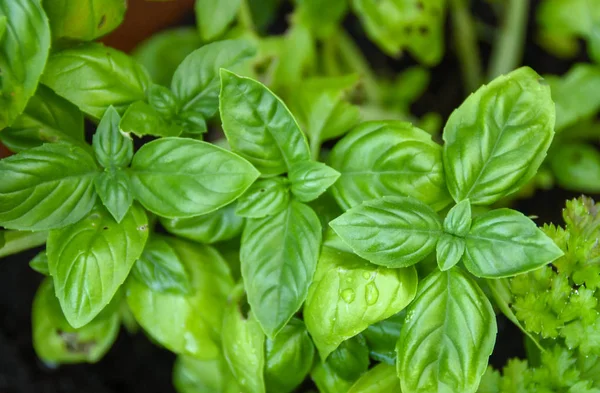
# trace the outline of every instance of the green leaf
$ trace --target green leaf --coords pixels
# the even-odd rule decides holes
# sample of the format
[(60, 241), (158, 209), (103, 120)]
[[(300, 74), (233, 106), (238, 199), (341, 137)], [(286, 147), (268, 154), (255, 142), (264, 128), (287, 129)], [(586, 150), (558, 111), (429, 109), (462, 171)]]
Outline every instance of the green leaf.
[(39, 84), (37, 91), (28, 102), (24, 112), (15, 120), (11, 127), (3, 130), (0, 134), (0, 141), (13, 152), (18, 152), (41, 145), (47, 142), (58, 142), (63, 141), (76, 144), (82, 147), (88, 147), (84, 140), (84, 126), (82, 113), (73, 105), (56, 94), (51, 89)]
[(314, 346), (306, 328), (303, 322), (297, 318), (293, 318), (274, 338), (266, 340), (266, 347), (265, 382), (268, 391), (283, 393), (288, 393), (292, 391), (302, 383), (309, 373), (313, 365), (314, 353)]
[(497, 329), (494, 312), (488, 299), (474, 281), (456, 267), (445, 272), (435, 271), (420, 284), (417, 296), (407, 311), (407, 315), (397, 346), (397, 370), (403, 392), (412, 392), (444, 393), (449, 392), (474, 393), (485, 370), (495, 343)]
[(78, 328), (90, 322), (106, 307), (128, 275), (135, 261), (141, 255), (148, 236), (148, 220), (144, 211), (139, 206), (133, 206), (121, 223), (117, 223), (103, 207), (95, 207), (86, 218), (79, 222), (64, 228), (51, 231), (47, 243), (47, 251), (50, 274), (54, 279), (56, 294), (66, 318), (73, 327)]
[(386, 319), (371, 325), (365, 330), (362, 333), (366, 340), (370, 351), (370, 355), (374, 360), (386, 363), (390, 365), (394, 365), (396, 361), (396, 356), (395, 349), (405, 317), (404, 310)]
[(367, 34), (386, 54), (395, 57), (399, 57), (404, 49), (408, 50), (419, 62), (429, 66), (437, 64), (442, 58), (444, 51), (444, 42), (443, 38), (445, 15), (445, 0), (422, 0), (418, 1), (402, 0), (352, 0), (352, 5), (356, 14), (360, 19)]
[(239, 198), (236, 210), (236, 214), (242, 217), (253, 218), (261, 218), (267, 216), (277, 214), (288, 207), (290, 199), (288, 180), (280, 176), (275, 178), (263, 179), (258, 180), (248, 189), (244, 195)]
[(442, 224), (435, 211), (418, 199), (409, 197), (384, 197), (366, 202), (347, 211), (336, 219), (330, 222), (332, 229), (360, 256), (375, 264), (394, 268), (410, 266), (420, 261), (433, 251), (438, 239), (442, 234)]
[(234, 380), (228, 365), (221, 354), (216, 358), (208, 360), (198, 359), (194, 357), (181, 355), (176, 358), (173, 373), (173, 384), (179, 393), (240, 393), (240, 388)]
[(381, 363), (374, 367), (364, 374), (355, 382), (347, 393), (400, 393), (400, 381), (396, 373), (396, 368), (392, 365)]
[(120, 223), (129, 210), (133, 202), (133, 197), (130, 180), (126, 172), (119, 170), (104, 171), (95, 179), (94, 183), (96, 192), (100, 198), (102, 203), (118, 223)]
[(267, 335), (271, 338), (280, 331), (299, 309), (306, 298), (316, 268), (322, 236), (319, 219), (311, 208), (293, 200), (286, 209), (276, 215), (258, 219), (249, 219), (243, 232), (240, 254), (242, 274), (249, 302), (256, 318)]
[(159, 114), (165, 118), (171, 118), (179, 111), (179, 105), (177, 101), (177, 98), (171, 90), (163, 86), (155, 84), (151, 84), (147, 91), (148, 102), (152, 108), (156, 110)]
[(2, 39), (6, 31), (7, 23), (7, 17), (3, 15), (4, 16), (0, 16), (0, 39)]
[(292, 89), (295, 91), (303, 80), (304, 75), (313, 73), (316, 66), (316, 39), (310, 30), (302, 24), (293, 23), (284, 36), (276, 38), (277, 46), (273, 54), (276, 60), (269, 85), (275, 91), (280, 91), (284, 92)]
[(298, 2), (298, 6), (295, 10), (294, 18), (297, 22), (306, 26), (320, 38), (326, 38), (332, 34), (341, 22), (348, 9), (348, 0), (332, 0), (325, 2), (318, 0), (303, 0)]
[(465, 239), (446, 233), (440, 237), (436, 246), (436, 258), (439, 269), (445, 271), (456, 265), (462, 257), (465, 251)]
[(148, 241), (142, 254), (133, 266), (132, 273), (135, 278), (142, 283), (155, 292), (188, 295), (192, 292), (190, 277), (182, 260), (175, 247), (170, 243), (166, 237), (158, 235), (153, 235)]
[(349, 381), (353, 381), (358, 376), (367, 371), (370, 362), (369, 357), (369, 349), (363, 336), (359, 334), (344, 341), (329, 355), (326, 361), (332, 369), (342, 378)]
[(23, 112), (30, 97), (34, 95), (41, 75), (46, 64), (50, 46), (50, 29), (46, 15), (38, 0), (25, 0), (17, 2), (13, 0), (0, 0), (0, 17), (6, 17), (5, 31), (0, 40), (0, 69), (2, 73), (0, 79), (0, 130), (12, 125), (16, 118)]
[(26, 250), (42, 246), (46, 243), (48, 235), (48, 231), (37, 231), (33, 232), (29, 231), (9, 230), (0, 230), (0, 243), (2, 246), (0, 249), (0, 258), (20, 253)]
[(76, 105), (85, 113), (96, 118), (101, 118), (108, 107), (112, 104), (121, 114), (128, 105), (136, 101), (145, 99), (145, 91), (151, 82), (148, 73), (129, 56), (115, 49), (96, 43), (90, 43), (57, 52), (50, 56), (42, 78), (42, 83), (48, 86), (58, 94)]
[(124, 18), (127, 7), (127, 0), (90, 0), (86, 1), (74, 0), (43, 0), (44, 7), (49, 18), (52, 31), (53, 39), (64, 38), (75, 40), (92, 41), (111, 32), (121, 24)]
[(442, 148), (431, 140), (431, 135), (407, 123), (394, 121), (368, 122), (357, 127), (335, 145), (329, 158), (329, 165), (339, 172), (341, 176), (332, 188), (333, 194), (342, 208), (347, 209), (366, 201), (384, 196), (414, 196), (437, 210), (444, 208), (451, 201), (446, 187), (442, 159)]
[(119, 125), (121, 118), (115, 108), (110, 106), (104, 114), (93, 137), (93, 147), (97, 160), (104, 168), (111, 169), (122, 168), (128, 166), (133, 156), (133, 141), (128, 137), (122, 134), (119, 129)]
[(461, 237), (465, 236), (470, 230), (472, 220), (471, 217), (471, 205), (469, 200), (465, 199), (454, 206), (448, 213), (444, 220), (444, 231), (449, 234)]
[(310, 155), (306, 139), (292, 115), (283, 102), (261, 83), (251, 79), (238, 76), (226, 70), (221, 70), (221, 82), (220, 109), (223, 128), (232, 150), (249, 160), (263, 175), (276, 175), (284, 173), (291, 169), (295, 163), (308, 160)]
[(32, 309), (32, 333), (33, 345), (37, 356), (45, 362), (50, 364), (71, 363), (80, 363), (85, 362), (94, 363), (100, 360), (110, 348), (116, 339), (120, 328), (120, 320), (116, 305), (112, 304), (104, 309), (100, 314), (84, 326), (77, 328), (72, 327), (65, 317), (55, 294), (52, 279), (46, 278), (39, 287), (34, 299)]
[(127, 301), (137, 321), (153, 339), (171, 351), (180, 354), (193, 356), (200, 359), (208, 360), (216, 358), (220, 352), (220, 340), (223, 317), (227, 297), (233, 289), (233, 282), (228, 265), (222, 257), (214, 248), (169, 237), (163, 238), (178, 256), (190, 278), (192, 292), (188, 295), (157, 292), (133, 277), (127, 281)]
[(266, 393), (265, 384), (263, 372), (265, 364), (265, 336), (258, 322), (251, 311), (247, 319), (242, 315), (237, 304), (233, 303), (227, 306), (223, 320), (222, 337), (224, 354), (231, 371), (243, 391), (249, 393)]
[(590, 193), (600, 193), (600, 152), (594, 147), (588, 144), (582, 143), (564, 143), (557, 146), (550, 159), (550, 164), (557, 182), (561, 187), (569, 190)]
[(312, 379), (315, 383), (320, 393), (347, 393), (352, 384), (353, 381), (348, 381), (340, 377), (331, 367), (328, 362), (317, 362), (310, 374)]
[(496, 78), (488, 85), (480, 88), (466, 99), (462, 105), (452, 113), (444, 129), (444, 165), (448, 188), (456, 203), (469, 198), (472, 204), (490, 204), (516, 191), (531, 179), (543, 161), (554, 134), (555, 110), (550, 94), (550, 88), (538, 74), (528, 67), (522, 67), (506, 75)]
[(309, 161), (305, 161), (294, 165), (289, 172), (289, 179), (291, 183), (291, 190), (294, 196), (301, 202), (308, 202), (316, 199), (328, 189), (332, 185), (336, 182), (340, 175), (337, 171), (320, 162)]
[(236, 204), (230, 204), (213, 212), (204, 215), (187, 218), (180, 218), (168, 219), (160, 217), (161, 225), (171, 234), (200, 243), (210, 244), (227, 240), (234, 238), (241, 234), (245, 223), (244, 219), (235, 214)]
[(305, 322), (323, 360), (344, 341), (367, 329), (371, 325), (390, 317), (405, 308), (414, 297), (417, 289), (417, 274), (413, 267), (402, 269), (391, 269), (371, 264), (350, 252), (331, 247), (327, 243), (322, 249), (314, 279), (303, 312)]
[(158, 112), (158, 111), (144, 101), (136, 101), (130, 105), (124, 114), (120, 123), (120, 130), (126, 133), (132, 133), (138, 136), (151, 135), (161, 137), (170, 137), (179, 136), (183, 130), (182, 126), (165, 120)]
[(94, 158), (83, 149), (68, 144), (56, 143), (33, 148), (4, 159), (0, 161), (0, 173), (2, 177), (0, 184), (0, 224), (6, 228), (22, 230), (42, 230), (63, 227), (78, 221), (90, 211), (94, 204), (96, 196), (93, 187), (94, 178), (99, 174)]
[(213, 117), (219, 107), (219, 91), (220, 85), (219, 72), (220, 68), (236, 69), (255, 54), (255, 49), (249, 42), (241, 40), (228, 40), (208, 44), (188, 55), (178, 67), (174, 73), (171, 85), (172, 91), (178, 98), (182, 111), (194, 112), (202, 115), (206, 118)]
[(158, 215), (169, 218), (180, 218), (196, 216), (212, 212), (236, 199), (243, 194), (259, 175), (256, 169), (245, 160), (230, 152), (205, 142), (182, 138), (163, 138), (146, 144), (139, 149), (134, 156), (130, 171), (133, 193), (145, 208)]
[(43, 275), (48, 276), (49, 276), (48, 258), (47, 257), (46, 251), (43, 251), (39, 253), (29, 262), (29, 266), (35, 271)]
[(195, 12), (198, 28), (200, 35), (204, 41), (211, 41), (222, 35), (234, 20), (240, 7), (241, 0), (223, 0), (219, 1), (207, 0), (196, 0), (195, 5)]
[(466, 248), (463, 260), (466, 268), (477, 277), (497, 278), (510, 276), (536, 269), (553, 261), (564, 254), (561, 249), (528, 218), (519, 212), (505, 208), (493, 210), (474, 219), (470, 232), (465, 238)]

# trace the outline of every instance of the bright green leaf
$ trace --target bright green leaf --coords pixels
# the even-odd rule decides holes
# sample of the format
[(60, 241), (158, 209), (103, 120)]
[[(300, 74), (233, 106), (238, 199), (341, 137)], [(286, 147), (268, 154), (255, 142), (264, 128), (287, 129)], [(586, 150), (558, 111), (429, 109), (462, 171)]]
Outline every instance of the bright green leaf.
[(451, 234), (446, 233), (441, 236), (436, 245), (436, 258), (438, 266), (442, 271), (446, 271), (456, 265), (462, 257), (465, 251), (465, 241), (463, 238), (455, 236)]
[(29, 266), (35, 271), (46, 276), (49, 276), (48, 258), (47, 257), (46, 251), (43, 251), (39, 253), (29, 262)]
[(331, 0), (324, 2), (320, 0), (300, 0), (295, 11), (294, 19), (298, 22), (306, 26), (319, 37), (326, 38), (332, 34), (341, 22), (348, 9), (348, 0)]
[(471, 217), (471, 205), (469, 200), (465, 199), (453, 207), (448, 213), (444, 220), (444, 230), (446, 233), (461, 237), (465, 236), (470, 230), (472, 220)]
[(236, 210), (236, 214), (242, 217), (253, 218), (261, 218), (267, 216), (276, 214), (287, 208), (290, 198), (288, 180), (281, 177), (274, 177), (276, 178), (262, 179), (257, 181), (239, 198)]
[(223, 34), (236, 17), (242, 0), (222, 0), (218, 1), (210, 0), (196, 0), (195, 5), (195, 11), (198, 29), (203, 40), (206, 41), (211, 41)]
[(179, 105), (177, 101), (177, 98), (171, 90), (163, 86), (155, 84), (151, 84), (147, 91), (148, 102), (152, 108), (153, 108), (162, 116), (167, 119), (172, 117), (179, 111)]
[(347, 393), (349, 388), (352, 386), (353, 381), (348, 381), (340, 377), (331, 367), (327, 362), (317, 362), (311, 372), (311, 378), (315, 383), (320, 393)]
[(103, 204), (116, 221), (120, 223), (128, 211), (133, 202), (133, 197), (130, 180), (126, 172), (119, 170), (104, 171), (95, 179), (94, 183), (96, 192)]
[(123, 115), (120, 125), (121, 132), (132, 133), (139, 136), (150, 135), (161, 137), (173, 137), (178, 136), (182, 133), (183, 129), (181, 125), (170, 122), (166, 120), (150, 105), (143, 101), (136, 101), (130, 105)]
[(189, 356), (180, 355), (175, 362), (173, 373), (173, 384), (179, 393), (239, 393), (240, 389), (235, 381), (223, 356), (220, 354), (217, 358), (208, 360), (199, 359)]
[(101, 120), (93, 137), (93, 147), (97, 160), (104, 168), (111, 169), (120, 168), (128, 166), (133, 156), (133, 141), (127, 136), (121, 133), (119, 129), (119, 125), (121, 118), (114, 107), (110, 106), (105, 112)]
[(320, 162), (309, 161), (305, 161), (294, 165), (289, 172), (289, 179), (291, 183), (291, 191), (298, 200), (304, 202), (308, 202), (318, 198), (322, 194), (339, 178), (340, 174), (335, 170)]
[(400, 393), (400, 381), (396, 373), (395, 366), (382, 363), (374, 367), (364, 374), (355, 382), (347, 393)]

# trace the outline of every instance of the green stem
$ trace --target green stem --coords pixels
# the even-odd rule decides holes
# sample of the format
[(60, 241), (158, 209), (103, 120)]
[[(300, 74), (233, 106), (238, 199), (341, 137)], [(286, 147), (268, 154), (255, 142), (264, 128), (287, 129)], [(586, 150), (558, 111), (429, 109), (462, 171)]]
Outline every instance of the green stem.
[(7, 230), (3, 232), (5, 240), (5, 244), (0, 250), (0, 258), (19, 253), (25, 250), (40, 246), (46, 243), (48, 232), (44, 231), (35, 232), (23, 231), (15, 231)]
[(310, 138), (310, 142), (309, 142), (312, 160), (318, 161), (320, 156), (321, 145), (321, 141), (319, 139), (315, 138)]
[(468, 6), (468, 1), (464, 0), (451, 0), (452, 10), (453, 34), (462, 74), (465, 93), (470, 93), (476, 90), (482, 84), (483, 78), (483, 73), (474, 22)]
[(247, 0), (242, 0), (240, 6), (239, 10), (238, 19), (241, 25), (247, 30), (251, 31), (255, 31), (255, 28), (253, 20), (251, 11)]
[(490, 80), (500, 75), (505, 74), (513, 70), (520, 64), (522, 60), (529, 7), (530, 0), (508, 0), (504, 21), (498, 34), (491, 58), (488, 76)]

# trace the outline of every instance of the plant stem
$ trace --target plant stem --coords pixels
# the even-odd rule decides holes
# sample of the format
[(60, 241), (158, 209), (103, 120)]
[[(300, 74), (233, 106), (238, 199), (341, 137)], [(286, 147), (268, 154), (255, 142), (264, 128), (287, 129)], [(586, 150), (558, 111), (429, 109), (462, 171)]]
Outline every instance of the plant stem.
[[(453, 25), (454, 39), (463, 77), (463, 86), (467, 94), (473, 92), (482, 84), (483, 78), (483, 73), (474, 22), (468, 6), (468, 1), (464, 0), (452, 0), (451, 5), (452, 21)], [(527, 0), (518, 0), (522, 2)]]
[(26, 231), (17, 231), (7, 230), (3, 232), (5, 239), (5, 245), (0, 250), (0, 258), (15, 254), (23, 251), (43, 245), (46, 241), (48, 235), (47, 231), (32, 232)]
[(312, 160), (318, 161), (319, 159), (321, 147), (321, 142), (317, 139), (319, 138), (309, 138), (309, 142)]
[(240, 4), (238, 19), (241, 25), (247, 30), (251, 31), (255, 31), (255, 28), (253, 20), (251, 11), (247, 0), (242, 0)]
[(530, 0), (508, 0), (505, 10), (505, 15), (503, 23), (498, 34), (491, 58), (488, 76), (490, 80), (502, 74), (508, 73), (517, 67), (521, 62), (523, 54), (524, 44)]

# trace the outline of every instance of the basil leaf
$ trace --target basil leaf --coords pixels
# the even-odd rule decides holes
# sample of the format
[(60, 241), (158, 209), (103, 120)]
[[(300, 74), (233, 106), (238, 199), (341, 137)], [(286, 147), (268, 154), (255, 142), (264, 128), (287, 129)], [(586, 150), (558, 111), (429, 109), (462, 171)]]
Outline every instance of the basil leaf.
[(466, 248), (463, 260), (466, 268), (477, 277), (495, 278), (506, 277), (536, 269), (553, 261), (564, 254), (561, 249), (528, 218), (519, 212), (505, 208), (493, 210), (474, 219), (470, 232), (465, 238)]
[(92, 145), (98, 161), (104, 168), (112, 169), (125, 167), (129, 165), (133, 156), (133, 141), (121, 133), (119, 129), (119, 124), (121, 119), (114, 107), (110, 106), (104, 114), (93, 137), (93, 143)]
[(324, 3), (319, 0), (303, 0), (298, 3), (294, 16), (297, 22), (306, 26), (320, 38), (328, 38), (340, 24), (342, 19), (347, 12), (348, 8), (348, 0), (331, 0)]
[(46, 243), (48, 235), (48, 231), (34, 231), (36, 232), (13, 230), (0, 230), (0, 243), (2, 246), (0, 249), (0, 258), (20, 253), (26, 250), (42, 246)]
[(278, 45), (274, 55), (277, 59), (269, 85), (275, 91), (285, 91), (298, 86), (303, 80), (304, 75), (313, 71), (316, 67), (316, 41), (314, 35), (305, 25), (298, 23), (293, 23), (287, 31), (285, 35), (278, 40)]
[(206, 45), (188, 55), (178, 67), (174, 73), (171, 85), (172, 90), (179, 100), (182, 110), (201, 114), (206, 118), (212, 117), (219, 108), (219, 90), (220, 86), (219, 69), (224, 68), (235, 69), (255, 54), (255, 49), (250, 43), (242, 40), (227, 40)]
[(48, 258), (47, 257), (46, 251), (43, 251), (39, 253), (29, 262), (29, 266), (35, 271), (43, 275), (48, 276), (49, 276)]
[(124, 114), (120, 123), (120, 129), (126, 133), (132, 133), (139, 136), (150, 135), (161, 137), (168, 137), (179, 136), (183, 130), (182, 126), (177, 124), (166, 121), (152, 106), (143, 101), (136, 101), (130, 105)]
[(282, 393), (288, 393), (292, 391), (302, 383), (312, 368), (314, 356), (314, 346), (306, 328), (303, 322), (296, 318), (292, 318), (288, 324), (272, 339), (266, 339), (266, 352), (265, 379), (267, 391)]
[(94, 363), (100, 360), (108, 351), (116, 339), (120, 328), (120, 320), (116, 305), (112, 304), (104, 309), (100, 314), (87, 324), (79, 328), (73, 328), (65, 318), (55, 294), (52, 279), (46, 278), (40, 286), (35, 296), (32, 308), (32, 330), (33, 346), (38, 357), (47, 363), (79, 363), (83, 362)]
[(284, 173), (291, 169), (295, 163), (308, 160), (310, 155), (306, 139), (292, 115), (283, 102), (266, 87), (253, 79), (238, 76), (226, 70), (221, 70), (221, 82), (220, 109), (223, 128), (232, 150), (249, 160), (263, 175), (275, 175)]
[(401, 392), (400, 387), (400, 381), (396, 373), (395, 367), (392, 365), (381, 363), (374, 367), (364, 374), (355, 382), (347, 393), (396, 393)]
[(216, 2), (212, 0), (196, 0), (195, 5), (195, 12), (198, 28), (200, 35), (204, 41), (210, 41), (222, 35), (230, 24), (234, 21), (240, 7), (241, 0), (223, 0)]
[(446, 233), (462, 237), (468, 233), (471, 226), (471, 205), (469, 200), (465, 199), (453, 207), (448, 213), (444, 221), (444, 230)]
[(220, 340), (223, 316), (223, 311), (226, 305), (226, 298), (234, 287), (228, 265), (222, 257), (214, 248), (169, 237), (163, 238), (178, 256), (190, 277), (192, 293), (188, 295), (157, 292), (133, 277), (127, 281), (127, 301), (137, 321), (152, 338), (171, 351), (179, 354), (188, 355), (207, 360), (216, 358), (220, 352)]
[(322, 359), (327, 359), (328, 355), (344, 341), (363, 331), (372, 324), (394, 315), (407, 306), (414, 297), (417, 289), (417, 276), (414, 268), (398, 269), (391, 269), (371, 264), (349, 252), (325, 245), (322, 249), (317, 268), (303, 312), (305, 322)]
[(230, 304), (225, 311), (223, 319), (223, 328), (222, 332), (223, 350), (226, 360), (235, 379), (245, 393), (266, 393), (265, 384), (263, 372), (265, 363), (265, 354), (264, 350), (265, 340), (265, 336), (252, 312), (251, 312), (246, 320), (241, 313), (237, 304)]
[(442, 271), (446, 271), (456, 265), (462, 257), (465, 251), (465, 239), (446, 233), (440, 237), (436, 246), (436, 258), (438, 266)]
[(442, 233), (442, 225), (435, 211), (418, 199), (409, 197), (384, 197), (366, 202), (347, 211), (339, 217), (329, 223), (331, 227), (359, 256), (375, 264), (394, 268), (410, 266), (420, 261), (433, 251), (437, 241)]
[(90, 43), (57, 52), (50, 56), (42, 78), (42, 83), (48, 86), (58, 94), (76, 105), (85, 113), (96, 118), (101, 118), (108, 107), (112, 104), (119, 112), (123, 112), (128, 105), (136, 101), (145, 99), (145, 91), (150, 83), (150, 79), (146, 71), (129, 56), (115, 49), (96, 43)]
[(344, 341), (329, 355), (326, 361), (334, 372), (345, 380), (353, 381), (358, 376), (367, 371), (369, 364), (369, 349), (363, 336), (359, 334)]
[(146, 144), (139, 149), (134, 156), (130, 172), (133, 192), (135, 196), (145, 208), (158, 215), (169, 218), (188, 217), (209, 213), (231, 202), (243, 194), (260, 174), (245, 160), (232, 153), (208, 143), (182, 138), (163, 138)]
[(336, 182), (340, 175), (337, 171), (320, 162), (308, 161), (304, 161), (293, 166), (289, 173), (289, 179), (291, 183), (291, 191), (298, 200), (302, 202), (308, 202), (316, 199), (327, 190), (330, 186)]
[(258, 180), (248, 189), (244, 195), (239, 198), (236, 210), (236, 214), (242, 217), (253, 218), (261, 218), (267, 216), (276, 214), (287, 208), (290, 200), (288, 180), (281, 177)]
[(148, 102), (152, 108), (153, 108), (162, 116), (166, 118), (171, 118), (179, 111), (179, 105), (177, 101), (177, 98), (171, 90), (163, 86), (155, 84), (151, 84), (147, 91)]
[(117, 222), (120, 223), (129, 210), (133, 202), (133, 196), (129, 177), (123, 170), (110, 170), (102, 173), (95, 179), (94, 183), (95, 189), (102, 203)]
[(550, 159), (550, 164), (558, 184), (564, 188), (575, 191), (580, 191), (588, 193), (596, 193), (600, 192), (600, 154), (596, 148), (584, 143), (564, 143), (557, 146)]
[(64, 228), (51, 231), (47, 243), (47, 252), (50, 275), (54, 278), (56, 294), (66, 318), (73, 327), (78, 328), (88, 323), (106, 307), (128, 275), (136, 259), (141, 255), (148, 236), (148, 220), (144, 210), (134, 205), (120, 223), (116, 222), (104, 208), (95, 207), (86, 218), (79, 222)]
[(154, 292), (169, 293), (185, 295), (189, 295), (192, 291), (191, 280), (183, 262), (175, 247), (170, 243), (166, 237), (158, 235), (153, 235), (148, 241), (142, 254), (133, 266), (132, 273), (137, 280), (143, 283)]
[(44, 0), (43, 3), (51, 25), (53, 38), (65, 38), (77, 40), (91, 41), (107, 34), (119, 26), (123, 21), (127, 7), (127, 0), (93, 0), (89, 1), (69, 0)]
[(3, 130), (0, 134), (0, 141), (13, 152), (18, 152), (42, 145), (44, 143), (65, 141), (87, 149), (88, 145), (84, 142), (84, 126), (82, 113), (73, 105), (56, 94), (51, 89), (39, 84), (37, 91), (28, 102), (24, 112), (14, 121), (11, 127)]
[(6, 228), (22, 230), (43, 230), (63, 227), (78, 221), (90, 211), (94, 204), (96, 196), (93, 189), (93, 182), (98, 173), (97, 165), (93, 157), (81, 148), (61, 143), (55, 143), (33, 148), (4, 159), (0, 161), (0, 171), (2, 178), (0, 185), (0, 224)]
[(29, 99), (35, 92), (41, 75), (46, 64), (50, 46), (50, 29), (46, 15), (38, 0), (25, 0), (17, 2), (13, 0), (0, 0), (0, 16), (5, 18), (5, 30), (0, 42), (0, 68), (2, 72), (0, 82), (1, 97), (0, 102), (0, 130), (10, 126), (23, 111)]
[(180, 393), (240, 393), (240, 388), (235, 381), (228, 365), (222, 355), (214, 359), (204, 360), (189, 356), (184, 356), (180, 355), (176, 359), (173, 372), (173, 383), (176, 389)]
[(348, 381), (340, 377), (331, 367), (328, 362), (317, 362), (310, 374), (312, 379), (315, 383), (320, 393), (347, 393), (349, 388), (352, 386), (353, 381)]
[(405, 317), (405, 312), (404, 310), (384, 320), (378, 322), (369, 326), (362, 334), (365, 338), (370, 351), (370, 355), (372, 359), (392, 365), (396, 363), (396, 356), (395, 349)]
[(249, 302), (256, 318), (267, 335), (271, 338), (279, 332), (299, 309), (306, 298), (317, 263), (321, 241), (321, 226), (318, 218), (311, 208), (293, 200), (286, 209), (276, 215), (258, 219), (249, 219), (243, 233), (240, 254), (242, 274)]
[(488, 85), (480, 88), (466, 99), (462, 105), (452, 113), (444, 129), (444, 165), (448, 188), (456, 202), (469, 198), (472, 204), (490, 204), (516, 191), (531, 179), (544, 159), (554, 134), (555, 109), (551, 97), (549, 87), (537, 73), (528, 67), (523, 67), (506, 75), (496, 78)]
[(366, 201), (384, 196), (412, 196), (421, 200), (436, 210), (441, 210), (451, 201), (446, 187), (442, 162), (442, 148), (431, 140), (431, 135), (407, 123), (394, 121), (366, 122), (357, 127), (335, 145), (329, 157), (329, 165), (342, 174), (331, 190), (342, 208), (347, 209)]
[(403, 392), (454, 392), (475, 393), (485, 369), (494, 346), (497, 329), (494, 312), (488, 299), (475, 282), (456, 267), (445, 272), (435, 271), (420, 284), (417, 296), (409, 308), (397, 347), (397, 370)]
[(230, 204), (213, 212), (204, 215), (187, 218), (180, 218), (168, 219), (160, 217), (160, 221), (163, 227), (170, 233), (176, 236), (202, 243), (209, 244), (229, 240), (236, 237), (241, 234), (244, 226), (245, 220), (241, 217), (235, 214), (236, 204)]

